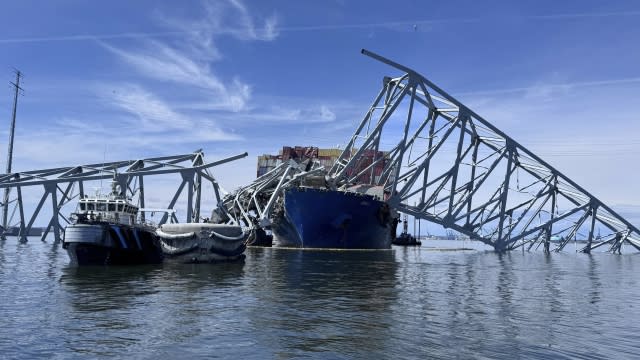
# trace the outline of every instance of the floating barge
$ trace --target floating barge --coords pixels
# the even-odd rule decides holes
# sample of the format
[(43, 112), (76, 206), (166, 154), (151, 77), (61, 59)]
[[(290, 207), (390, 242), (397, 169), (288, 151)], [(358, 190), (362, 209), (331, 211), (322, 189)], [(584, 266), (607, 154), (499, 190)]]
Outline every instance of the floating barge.
[(163, 224), (155, 231), (159, 237), (162, 250), (167, 260), (182, 263), (209, 263), (241, 260), (245, 257), (244, 252), (246, 248), (245, 242), (248, 234), (244, 233), (240, 226), (206, 223), (185, 223), (183, 224)]

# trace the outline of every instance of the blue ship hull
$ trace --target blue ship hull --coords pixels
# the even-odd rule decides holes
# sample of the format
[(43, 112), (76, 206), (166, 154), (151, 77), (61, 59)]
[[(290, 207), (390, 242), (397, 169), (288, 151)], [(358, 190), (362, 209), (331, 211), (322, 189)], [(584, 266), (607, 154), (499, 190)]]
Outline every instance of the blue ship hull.
[(358, 249), (389, 249), (391, 245), (391, 227), (392, 219), (387, 204), (369, 195), (338, 191), (300, 187), (285, 190), (282, 209), (274, 217), (272, 227), (275, 245), (283, 247)]

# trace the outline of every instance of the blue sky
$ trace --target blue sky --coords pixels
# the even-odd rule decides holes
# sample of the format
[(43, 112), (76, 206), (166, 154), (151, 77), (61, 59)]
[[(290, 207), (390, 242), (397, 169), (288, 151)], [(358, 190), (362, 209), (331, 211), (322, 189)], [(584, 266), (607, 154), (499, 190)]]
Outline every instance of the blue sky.
[[(391, 69), (359, 53), (364, 47), (415, 69), (606, 202), (631, 213), (639, 205), (637, 158), (640, 153), (638, 100), (640, 92), (640, 3), (629, 1), (326, 1), (304, 2), (282, 1), (96, 1), (62, 1), (51, 2), (25, 1), (5, 3), (0, 14), (0, 80), (13, 81), (12, 67), (24, 72), (24, 94), (19, 101), (14, 160), (14, 171), (84, 163), (176, 154), (203, 148), (209, 161), (247, 151), (250, 157), (214, 171), (224, 188), (231, 189), (254, 179), (257, 155), (276, 152), (284, 145), (314, 145), (328, 148), (345, 143), (380, 88), (382, 76), (398, 74)], [(8, 85), (0, 94), (0, 139), (7, 139), (13, 95)], [(6, 140), (0, 143), (0, 166), (5, 169)]]

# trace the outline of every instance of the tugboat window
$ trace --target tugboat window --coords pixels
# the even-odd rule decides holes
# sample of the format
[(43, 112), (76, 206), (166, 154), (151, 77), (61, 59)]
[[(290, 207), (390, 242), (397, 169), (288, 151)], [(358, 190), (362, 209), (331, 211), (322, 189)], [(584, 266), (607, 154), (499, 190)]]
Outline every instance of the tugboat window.
[(97, 211), (106, 211), (106, 205), (108, 204), (103, 203), (99, 203), (95, 205), (97, 205)]
[(86, 209), (86, 207), (84, 203), (80, 203), (79, 206), (80, 204), (80, 209), (81, 211), (85, 211)]
[(92, 211), (95, 210), (94, 204), (92, 203), (88, 203), (87, 205), (87, 209), (88, 211)]
[(113, 211), (117, 210), (115, 208), (115, 204), (108, 204), (108, 209), (109, 211)]
[(118, 204), (117, 207), (118, 211), (121, 212), (123, 211), (123, 206), (122, 204)]

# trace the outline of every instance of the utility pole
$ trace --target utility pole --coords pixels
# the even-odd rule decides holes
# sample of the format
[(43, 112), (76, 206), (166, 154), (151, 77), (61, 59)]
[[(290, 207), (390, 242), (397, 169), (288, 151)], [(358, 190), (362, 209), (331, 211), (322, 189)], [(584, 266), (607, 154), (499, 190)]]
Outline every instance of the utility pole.
[[(10, 130), (10, 135), (8, 149), (7, 163), (6, 174), (12, 174), (12, 158), (14, 137), (15, 125), (17, 109), (17, 102), (19, 94), (22, 89), (20, 86), (20, 80), (23, 74), (18, 70), (16, 70), (16, 82), (9, 82), (15, 89), (13, 106), (12, 119)], [(4, 191), (4, 196), (2, 204), (3, 213), (2, 214), (2, 231), (5, 232), (8, 226), (7, 222), (8, 220), (8, 208), (10, 188), (8, 186)]]

